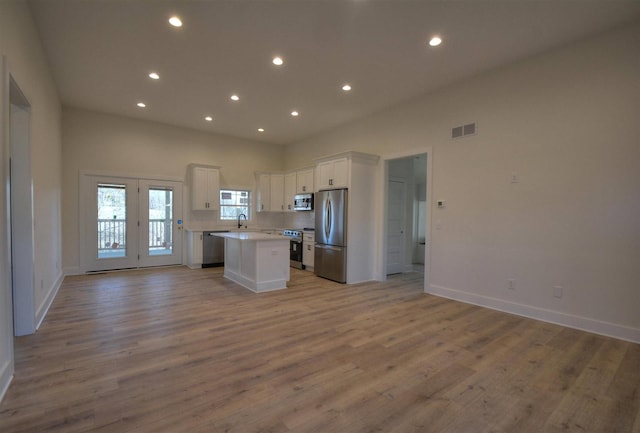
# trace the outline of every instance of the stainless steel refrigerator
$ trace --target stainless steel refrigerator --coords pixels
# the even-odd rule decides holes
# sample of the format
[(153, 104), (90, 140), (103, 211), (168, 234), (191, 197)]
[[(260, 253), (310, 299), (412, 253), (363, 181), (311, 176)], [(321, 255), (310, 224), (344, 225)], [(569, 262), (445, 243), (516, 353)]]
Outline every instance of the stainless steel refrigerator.
[(347, 274), (347, 202), (348, 192), (345, 188), (336, 190), (320, 191), (315, 196), (315, 237), (314, 270), (316, 275), (338, 282), (345, 283)]

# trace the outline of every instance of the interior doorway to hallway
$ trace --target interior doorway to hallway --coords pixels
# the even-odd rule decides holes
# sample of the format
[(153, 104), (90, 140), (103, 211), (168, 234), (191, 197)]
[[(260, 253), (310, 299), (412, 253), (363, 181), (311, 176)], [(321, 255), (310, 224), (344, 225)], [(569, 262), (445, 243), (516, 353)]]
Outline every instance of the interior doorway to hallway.
[(425, 263), (427, 263), (427, 237), (428, 232), (427, 219), (427, 176), (428, 154), (424, 153), (388, 160), (385, 183), (386, 187), (385, 256), (385, 275), (412, 272), (425, 273)]

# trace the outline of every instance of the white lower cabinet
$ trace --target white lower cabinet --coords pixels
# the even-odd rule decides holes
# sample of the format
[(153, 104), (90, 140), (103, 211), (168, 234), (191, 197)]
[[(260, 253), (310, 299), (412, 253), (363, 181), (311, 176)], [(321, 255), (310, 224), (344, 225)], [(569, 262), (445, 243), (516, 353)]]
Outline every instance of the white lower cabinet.
[(203, 255), (203, 231), (195, 231), (187, 230), (187, 263), (188, 267), (193, 269), (202, 267)]
[(305, 232), (303, 235), (303, 264), (306, 270), (313, 270), (314, 266), (314, 252), (315, 236), (314, 232)]

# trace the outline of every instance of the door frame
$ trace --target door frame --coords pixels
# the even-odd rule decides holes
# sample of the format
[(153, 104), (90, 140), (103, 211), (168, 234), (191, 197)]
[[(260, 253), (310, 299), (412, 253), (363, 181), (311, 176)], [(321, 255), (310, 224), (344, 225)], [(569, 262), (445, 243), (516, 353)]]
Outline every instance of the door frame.
[(431, 238), (432, 212), (433, 164), (433, 150), (431, 146), (427, 146), (422, 148), (415, 148), (405, 151), (381, 156), (378, 173), (378, 191), (384, 192), (378, 195), (378, 200), (375, 207), (379, 210), (377, 214), (377, 234), (376, 239), (377, 251), (376, 280), (381, 281), (386, 281), (386, 266), (387, 232), (386, 224), (387, 214), (387, 208), (386, 206), (388, 194), (389, 161), (396, 159), (412, 157), (424, 154), (427, 154), (426, 181), (426, 194), (425, 239), (424, 292), (428, 292), (430, 287), (431, 267)]
[(10, 221), (11, 249), (14, 334), (18, 336), (33, 334), (37, 329), (35, 286), (35, 257), (34, 234), (33, 193), (33, 183), (31, 165), (31, 105), (14, 78), (10, 75), (10, 87), (9, 91), (10, 105), (10, 117), (9, 121), (10, 135)]
[[(96, 170), (79, 170), (78, 177), (78, 185), (80, 201), (78, 209), (78, 251), (80, 259), (80, 272), (85, 273), (89, 272), (87, 259), (84, 254), (85, 242), (86, 233), (85, 233), (88, 222), (82, 204), (83, 189), (86, 182), (82, 178), (89, 177), (112, 178), (143, 180), (153, 182), (173, 182), (181, 184), (181, 194), (184, 198), (184, 179), (177, 176), (165, 176), (155, 175), (135, 174), (119, 172)], [(179, 211), (180, 219), (183, 219), (183, 215), (185, 206), (183, 198)], [(180, 263), (184, 263), (183, 250), (182, 246), (178, 252), (177, 248), (175, 253), (180, 255)], [(183, 225), (180, 225), (180, 229), (176, 230), (175, 234), (183, 238)], [(139, 249), (138, 240), (136, 240), (137, 249)], [(134, 268), (140, 268), (139, 262)], [(175, 215), (174, 219), (179, 219)], [(175, 209), (177, 215), (178, 209)]]

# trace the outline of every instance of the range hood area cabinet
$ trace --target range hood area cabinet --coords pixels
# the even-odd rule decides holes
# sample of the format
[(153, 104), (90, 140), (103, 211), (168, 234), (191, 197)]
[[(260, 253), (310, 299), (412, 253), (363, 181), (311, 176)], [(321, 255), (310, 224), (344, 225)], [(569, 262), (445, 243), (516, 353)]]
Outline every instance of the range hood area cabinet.
[[(347, 211), (346, 283), (352, 284), (375, 279), (376, 248), (375, 247), (376, 231), (374, 214), (376, 199), (374, 187), (378, 170), (379, 156), (357, 152), (345, 152), (313, 160), (316, 164), (316, 186), (319, 191), (323, 190), (348, 189)], [(316, 195), (316, 211), (319, 205), (317, 201), (321, 195)]]
[(219, 205), (220, 173), (219, 171), (220, 167), (212, 166), (189, 165), (189, 185), (191, 196), (191, 211), (219, 211)]
[(296, 194), (314, 193), (314, 168), (305, 169), (299, 170), (294, 174), (296, 179)]

